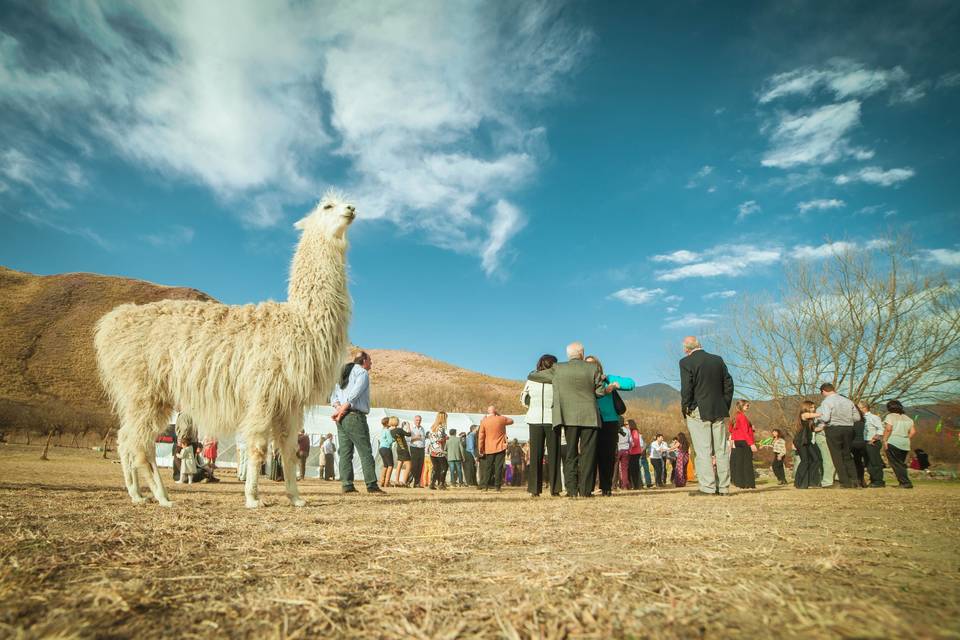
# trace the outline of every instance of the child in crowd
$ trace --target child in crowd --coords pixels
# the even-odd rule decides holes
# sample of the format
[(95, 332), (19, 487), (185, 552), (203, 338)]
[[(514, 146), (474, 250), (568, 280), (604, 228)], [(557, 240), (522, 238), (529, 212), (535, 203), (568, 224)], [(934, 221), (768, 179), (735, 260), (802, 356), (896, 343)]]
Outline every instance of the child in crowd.
[(197, 463), (193, 446), (187, 439), (181, 439), (180, 444), (181, 449), (177, 456), (181, 462), (178, 483), (183, 483), (186, 476), (186, 484), (192, 484), (194, 476), (197, 472)]
[(783, 485), (787, 484), (784, 466), (784, 462), (786, 455), (786, 443), (784, 438), (780, 429), (773, 429), (772, 434), (773, 439), (771, 446), (774, 456), (772, 464), (772, 469), (778, 481), (778, 484)]

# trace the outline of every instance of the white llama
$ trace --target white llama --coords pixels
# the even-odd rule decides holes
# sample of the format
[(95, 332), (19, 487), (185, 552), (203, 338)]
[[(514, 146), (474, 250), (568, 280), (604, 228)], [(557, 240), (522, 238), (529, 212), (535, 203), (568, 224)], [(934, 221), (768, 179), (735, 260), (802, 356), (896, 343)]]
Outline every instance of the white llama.
[(154, 497), (163, 507), (171, 505), (155, 462), (154, 441), (174, 406), (179, 405), (210, 435), (239, 433), (246, 439), (248, 455), (245, 485), (246, 507), (261, 506), (257, 488), (260, 467), (270, 438), (281, 452), (286, 493), (294, 506), (304, 505), (296, 486), (296, 444), (306, 405), (327, 402), (348, 345), (347, 334), (351, 307), (346, 284), (346, 230), (355, 217), (355, 208), (329, 191), (313, 210), (294, 226), (303, 232), (291, 266), (287, 303), (266, 302), (255, 305), (230, 306), (212, 302), (167, 300), (141, 305), (126, 304), (117, 307), (98, 320), (94, 339), (101, 379), (119, 418), (118, 445), (126, 487), (135, 504), (147, 500), (140, 494), (138, 471), (144, 471)]

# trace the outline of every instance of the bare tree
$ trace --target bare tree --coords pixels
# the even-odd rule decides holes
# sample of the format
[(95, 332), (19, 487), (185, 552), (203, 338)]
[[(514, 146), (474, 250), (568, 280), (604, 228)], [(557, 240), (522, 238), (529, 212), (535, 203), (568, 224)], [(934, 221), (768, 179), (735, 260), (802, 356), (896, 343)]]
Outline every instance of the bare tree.
[(760, 396), (778, 399), (805, 396), (815, 392), (821, 383), (829, 382), (848, 397), (874, 402), (895, 397), (906, 403), (930, 402), (957, 396), (960, 391), (960, 288), (941, 274), (925, 271), (926, 264), (911, 255), (908, 246), (901, 242), (859, 251), (851, 248), (840, 250), (821, 262), (797, 261), (785, 265), (785, 281), (779, 296), (743, 297), (732, 305), (726, 331), (716, 337), (734, 370), (738, 385)]

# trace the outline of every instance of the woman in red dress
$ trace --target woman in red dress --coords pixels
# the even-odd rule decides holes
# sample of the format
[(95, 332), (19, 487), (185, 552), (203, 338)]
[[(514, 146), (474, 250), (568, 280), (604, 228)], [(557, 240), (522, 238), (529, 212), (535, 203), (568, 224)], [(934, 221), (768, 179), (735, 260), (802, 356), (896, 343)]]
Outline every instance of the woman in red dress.
[(753, 427), (744, 412), (749, 409), (750, 404), (747, 400), (739, 399), (736, 403), (735, 417), (730, 422), (730, 437), (734, 445), (731, 453), (730, 470), (732, 484), (740, 488), (756, 488), (753, 464), (753, 452), (757, 452)]

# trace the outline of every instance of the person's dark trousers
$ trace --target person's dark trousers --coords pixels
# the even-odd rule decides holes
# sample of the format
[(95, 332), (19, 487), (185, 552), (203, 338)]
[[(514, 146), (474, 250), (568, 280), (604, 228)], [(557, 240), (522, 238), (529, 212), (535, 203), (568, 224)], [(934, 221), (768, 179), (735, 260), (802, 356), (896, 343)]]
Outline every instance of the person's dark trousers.
[(865, 447), (868, 463), (867, 467), (870, 479), (870, 487), (885, 487), (884, 475), (883, 474), (884, 464), (881, 454), (882, 444), (879, 440), (874, 443), (867, 443)]
[(368, 490), (378, 489), (378, 485), (366, 415), (355, 411), (349, 411), (342, 419), (338, 425), (339, 457), (339, 466), (342, 487), (346, 490), (353, 489), (353, 456), (354, 448), (358, 452), (365, 482)]
[(665, 482), (665, 469), (664, 460), (661, 458), (651, 458), (650, 460), (653, 465), (656, 486), (663, 486)]
[(565, 482), (568, 496), (588, 496), (592, 495), (596, 474), (598, 437), (600, 429), (595, 427), (564, 426), (564, 434), (566, 441), (566, 457), (564, 461)]
[(612, 494), (613, 476), (617, 460), (617, 454), (618, 432), (620, 427), (619, 422), (603, 422), (598, 434), (597, 453), (597, 466), (599, 478), (599, 487), (603, 495)]
[(308, 453), (298, 453), (299, 471), (299, 477), (303, 480), (305, 477), (306, 464), (308, 456)]
[(334, 454), (330, 453), (326, 453), (324, 456), (325, 463), (324, 470), (324, 480), (335, 480)]
[(907, 469), (906, 458), (908, 452), (888, 444), (887, 451), (887, 458), (892, 468), (901, 487), (913, 487), (912, 482), (910, 481)]
[(841, 425), (827, 425), (825, 432), (831, 459), (836, 470), (839, 481), (844, 487), (851, 488), (859, 486), (856, 477), (856, 469), (851, 451), (851, 447), (855, 430), (852, 425), (847, 426)]
[[(530, 438), (529, 442), (530, 450), (530, 463), (527, 476), (528, 492), (534, 495), (540, 495), (545, 480), (550, 486), (551, 495), (559, 495), (562, 490), (561, 476), (560, 427), (555, 427), (550, 424), (529, 424)], [(544, 465), (544, 454), (545, 450), (547, 454), (547, 461)]]
[(868, 458), (866, 448), (866, 443), (862, 441), (852, 441), (851, 451), (854, 463), (856, 475), (856, 482), (861, 486), (866, 486), (864, 479), (865, 470), (868, 464)]
[(785, 474), (784, 461), (776, 456), (778, 454), (774, 454), (775, 456), (772, 465), (772, 469), (777, 479), (780, 484), (786, 484), (786, 478)]
[(415, 487), (421, 486), (421, 478), (423, 470), (425, 457), (425, 449), (422, 447), (410, 447), (411, 459), (411, 468), (410, 479)]
[(506, 453), (504, 450), (496, 453), (484, 455), (480, 461), (480, 481), (479, 485), (481, 489), (486, 489), (495, 488), (500, 491), (504, 476), (504, 465)]
[(463, 470), (465, 481), (468, 486), (476, 486), (477, 482), (477, 475), (476, 462), (474, 456), (469, 452), (464, 452), (463, 465)]
[(640, 461), (641, 456), (638, 454), (630, 454), (629, 458), (628, 469), (629, 488), (634, 490), (642, 488)]
[(432, 470), (430, 486), (441, 486), (446, 484), (446, 475), (448, 466), (446, 458), (441, 456), (435, 457), (431, 456), (431, 462)]
[(516, 487), (521, 486), (521, 483), (523, 471), (523, 464), (511, 464), (512, 469), (511, 480), (511, 485)]

